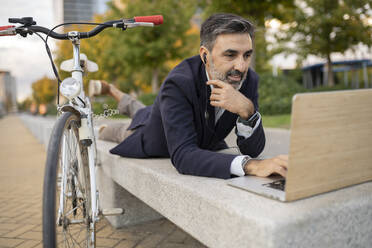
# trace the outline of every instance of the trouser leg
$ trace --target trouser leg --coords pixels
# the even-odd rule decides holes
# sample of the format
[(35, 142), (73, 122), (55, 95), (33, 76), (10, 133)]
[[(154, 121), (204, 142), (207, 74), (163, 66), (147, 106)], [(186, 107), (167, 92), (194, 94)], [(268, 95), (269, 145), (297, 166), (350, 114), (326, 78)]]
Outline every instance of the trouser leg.
[[(127, 130), (131, 122), (127, 123), (111, 123), (106, 127), (99, 133), (99, 139), (118, 143), (122, 142), (126, 138), (132, 134), (135, 130)], [(127, 115), (132, 118), (138, 110), (145, 107), (143, 103), (135, 99), (128, 94), (124, 94), (119, 103), (118, 106), (119, 113)]]
[(128, 94), (124, 94), (120, 100), (119, 104), (118, 105), (118, 109), (121, 114), (127, 115), (131, 118), (133, 118), (133, 117), (138, 110), (144, 108), (145, 106), (143, 103), (135, 99), (129, 95)]
[(99, 134), (98, 138), (101, 140), (109, 141), (117, 143), (120, 143), (134, 132), (134, 130), (127, 130), (128, 126), (129, 128), (130, 123), (109, 123)]

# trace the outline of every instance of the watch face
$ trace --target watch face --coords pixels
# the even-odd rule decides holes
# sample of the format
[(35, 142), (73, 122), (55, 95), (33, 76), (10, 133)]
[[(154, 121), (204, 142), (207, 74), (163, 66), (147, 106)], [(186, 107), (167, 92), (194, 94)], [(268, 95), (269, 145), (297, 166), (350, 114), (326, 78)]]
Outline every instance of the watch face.
[(247, 124), (251, 127), (253, 128), (254, 127), (256, 123), (259, 118), (259, 115), (257, 111), (254, 115), (252, 115), (250, 119), (249, 119)]
[(244, 166), (249, 159), (249, 157), (244, 157), (242, 161), (242, 164), (244, 170)]

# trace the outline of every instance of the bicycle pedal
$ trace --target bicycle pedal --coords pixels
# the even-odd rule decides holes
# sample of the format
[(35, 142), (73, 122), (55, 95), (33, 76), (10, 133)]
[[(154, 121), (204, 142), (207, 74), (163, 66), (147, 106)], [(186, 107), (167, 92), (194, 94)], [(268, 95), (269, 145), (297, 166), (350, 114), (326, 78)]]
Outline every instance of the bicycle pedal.
[(109, 208), (107, 209), (103, 209), (102, 211), (102, 215), (105, 216), (113, 216), (125, 214), (123, 213), (125, 212), (124, 209), (120, 208)]

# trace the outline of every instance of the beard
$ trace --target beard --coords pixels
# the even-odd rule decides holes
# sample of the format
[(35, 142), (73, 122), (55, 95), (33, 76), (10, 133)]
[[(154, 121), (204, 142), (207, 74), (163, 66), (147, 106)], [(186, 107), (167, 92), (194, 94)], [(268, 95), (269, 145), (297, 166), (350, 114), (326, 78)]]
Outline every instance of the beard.
[[(229, 70), (228, 72), (224, 73), (219, 72), (215, 67), (213, 62), (214, 61), (210, 60), (210, 73), (212, 78), (210, 79), (215, 80), (219, 80), (229, 84), (233, 86), (233, 88), (238, 89), (242, 82), (246, 79), (247, 73), (247, 71), (243, 72), (241, 72), (237, 70)], [(240, 77), (240, 80), (234, 80), (229, 77)]]

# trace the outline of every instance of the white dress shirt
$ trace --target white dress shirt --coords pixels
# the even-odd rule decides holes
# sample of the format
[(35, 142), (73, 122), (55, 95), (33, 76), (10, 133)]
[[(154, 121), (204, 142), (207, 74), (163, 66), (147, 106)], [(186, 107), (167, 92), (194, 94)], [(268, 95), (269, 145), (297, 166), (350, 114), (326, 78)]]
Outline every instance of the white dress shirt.
[[(255, 131), (259, 125), (261, 121), (261, 116), (258, 112), (259, 118), (253, 128), (240, 122), (236, 121), (237, 131), (237, 132), (239, 136), (243, 136), (245, 138), (249, 138)], [(237, 176), (243, 176), (245, 175), (244, 171), (242, 167), (242, 160), (246, 157), (250, 157), (246, 155), (237, 155), (231, 163), (230, 169), (230, 173)], [(215, 107), (215, 125), (225, 111), (226, 110), (219, 107)], [(237, 89), (238, 91), (242, 85), (242, 81)], [(206, 71), (208, 82), (209, 80), (209, 76), (207, 72)], [(213, 89), (213, 85), (210, 85), (211, 89)]]

